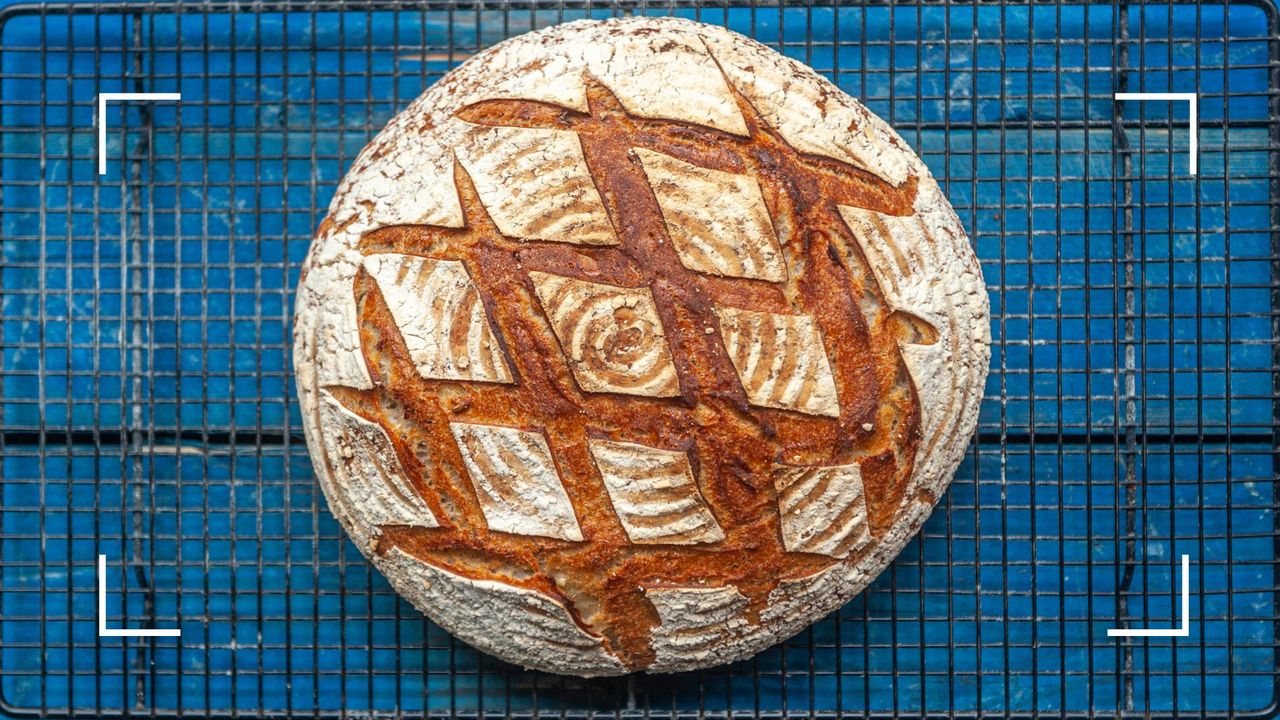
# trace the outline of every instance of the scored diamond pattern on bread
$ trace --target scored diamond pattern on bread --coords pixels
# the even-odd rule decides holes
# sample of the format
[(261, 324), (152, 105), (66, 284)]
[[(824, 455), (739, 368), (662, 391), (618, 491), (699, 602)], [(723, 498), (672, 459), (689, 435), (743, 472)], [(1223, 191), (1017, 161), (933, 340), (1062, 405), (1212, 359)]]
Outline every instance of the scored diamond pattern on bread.
[[(917, 530), (949, 482), (973, 430), (989, 353), (988, 307), (979, 269), (961, 225), (927, 170), (892, 129), (810, 70), (729, 31), (671, 18), (631, 18), (569, 24), (513, 39), (475, 57), (434, 85), (363, 151), (341, 185), (312, 247), (299, 288), (295, 355), (309, 446), (334, 514), (399, 592), (458, 637), (514, 663), (581, 676), (697, 668), (750, 656), (838, 606), (876, 577)], [(431, 514), (388, 515), (382, 503), (406, 491)], [(347, 461), (361, 455), (382, 472), (355, 476), (380, 497), (355, 487)], [(334, 425), (323, 397), (379, 434)]]

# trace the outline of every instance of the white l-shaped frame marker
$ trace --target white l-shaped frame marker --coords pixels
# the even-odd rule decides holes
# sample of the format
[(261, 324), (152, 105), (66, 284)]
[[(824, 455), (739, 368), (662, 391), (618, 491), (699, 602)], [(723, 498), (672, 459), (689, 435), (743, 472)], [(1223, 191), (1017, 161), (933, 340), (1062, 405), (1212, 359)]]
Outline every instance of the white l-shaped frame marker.
[(109, 92), (97, 94), (98, 172), (99, 176), (106, 173), (106, 106), (109, 101), (120, 100), (178, 101), (182, 98), (180, 93), (136, 93)]
[[(1136, 101), (1187, 101), (1189, 105), (1189, 174), (1195, 176), (1198, 172), (1198, 97), (1196, 93), (1123, 92), (1114, 94), (1114, 98), (1119, 101), (1131, 100)], [(1177, 628), (1155, 629), (1110, 628), (1107, 632), (1109, 637), (1188, 637), (1190, 628), (1189, 613), (1189, 556), (1184, 554), (1181, 558), (1181, 622)]]
[(1181, 616), (1179, 626), (1175, 628), (1155, 629), (1110, 628), (1107, 632), (1108, 637), (1188, 637), (1190, 628), (1189, 613), (1189, 556), (1184, 553), (1181, 557)]
[(98, 633), (99, 637), (177, 637), (181, 635), (181, 629), (146, 629), (106, 628), (107, 615), (106, 608), (106, 554), (98, 554), (97, 575)]
[(1140, 101), (1150, 100), (1155, 101), (1189, 101), (1190, 138), (1189, 147), (1190, 152), (1189, 165), (1189, 174), (1193, 176), (1197, 175), (1198, 169), (1198, 102), (1196, 93), (1124, 92), (1114, 94), (1114, 99), (1121, 101), (1131, 100)]

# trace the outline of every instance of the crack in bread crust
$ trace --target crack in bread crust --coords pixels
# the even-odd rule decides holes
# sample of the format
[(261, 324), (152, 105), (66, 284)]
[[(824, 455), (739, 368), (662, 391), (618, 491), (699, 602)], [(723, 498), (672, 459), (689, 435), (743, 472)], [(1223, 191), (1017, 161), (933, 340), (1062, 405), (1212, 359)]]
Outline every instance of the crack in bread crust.
[[(918, 523), (915, 505), (936, 500), (936, 487), (909, 494), (921, 439), (922, 401), (900, 348), (938, 340), (930, 321), (891, 304), (839, 207), (861, 208), (888, 219), (916, 215), (920, 177), (913, 173), (895, 184), (857, 165), (796, 150), (729, 79), (724, 83), (746, 131), (743, 135), (692, 123), (635, 114), (605, 83), (583, 72), (584, 108), (571, 109), (533, 100), (486, 98), (451, 112), (466, 127), (517, 135), (520, 129), (575, 137), (580, 151), (573, 193), (582, 190), (581, 164), (592, 185), (574, 212), (590, 219), (587, 241), (574, 243), (572, 222), (559, 223), (554, 238), (504, 236), (488, 206), (500, 165), (488, 164), (486, 195), (460, 160), (451, 160), (451, 183), (460, 216), (446, 223), (355, 223), (327, 217), (317, 238), (341, 231), (356, 238), (350, 250), (367, 259), (390, 253), (460, 266), (475, 287), (469, 327), (490, 327), (485, 346), (510, 374), (493, 383), (422, 372), (422, 350), (415, 358), (381, 283), (359, 262), (349, 286), (367, 384), (321, 386), (350, 412), (385, 431), (411, 484), (437, 517), (438, 527), (391, 525), (364, 529), (375, 561), (395, 550), (467, 581), (496, 581), (548, 598), (626, 670), (682, 667), (680, 660), (659, 656), (654, 642), (663, 619), (654, 604), (654, 592), (730, 587), (742, 599), (740, 628), (777, 621), (775, 605), (838, 567), (855, 568), (899, 547), (902, 522)], [(786, 271), (737, 278), (688, 269), (644, 164), (643, 152), (756, 182)], [(452, 428), (460, 424), (508, 428), (543, 437), (581, 533), (505, 532), (491, 528)], [(686, 458), (698, 506), (721, 531), (681, 544), (633, 543), (611, 499), (591, 444), (623, 443)], [(572, 364), (584, 341), (556, 325), (539, 287), (618, 287), (618, 331), (594, 349), (626, 357), (654, 317), (674, 371), (674, 381), (624, 396), (604, 383), (585, 385)], [(831, 528), (817, 528), (811, 545), (825, 552), (787, 551), (775, 477), (780, 467), (859, 467), (860, 498), (836, 519), (848, 525), (850, 511), (866, 513), (856, 535), (828, 540)], [(754, 318), (761, 313), (776, 319), (745, 348), (731, 358), (722, 324), (726, 315)], [(319, 346), (299, 307), (300, 387), (316, 386)], [(800, 380), (820, 365), (835, 396), (811, 402), (815, 387)], [(332, 467), (328, 449), (315, 445), (313, 410), (307, 437), (317, 461)], [(762, 392), (750, 393), (735, 361), (748, 368)], [(816, 344), (805, 353), (787, 350), (796, 336)], [(347, 529), (360, 518), (348, 510), (338, 514)], [(333, 476), (321, 471), (325, 492), (334, 497)], [(688, 668), (717, 662), (714, 658), (689, 658)], [(640, 318), (630, 296), (648, 298)], [(825, 592), (858, 583), (858, 572)], [(681, 508), (678, 485), (668, 501)], [(526, 156), (520, 178), (532, 177)]]

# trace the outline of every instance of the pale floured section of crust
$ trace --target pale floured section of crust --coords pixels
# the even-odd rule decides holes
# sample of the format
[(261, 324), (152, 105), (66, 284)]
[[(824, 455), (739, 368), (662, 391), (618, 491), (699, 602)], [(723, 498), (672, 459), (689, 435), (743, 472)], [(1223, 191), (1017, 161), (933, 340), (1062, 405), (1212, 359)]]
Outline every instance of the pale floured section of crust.
[(803, 315), (784, 315), (723, 306), (717, 306), (721, 336), (750, 402), (754, 405), (792, 410), (815, 415), (838, 417), (840, 413), (833, 375), (818, 327), (811, 317)]
[(615, 511), (630, 540), (642, 544), (692, 544), (718, 542), (725, 538), (723, 531), (706, 505), (696, 485), (686, 453), (650, 447), (633, 443), (591, 439), (589, 446)]
[(719, 171), (694, 165), (666, 155), (641, 148), (635, 148), (662, 212), (669, 235), (684, 266), (697, 272), (780, 282), (786, 279), (787, 271), (768, 211), (758, 183), (754, 177)]
[(580, 541), (583, 537), (572, 506), (558, 474), (544, 435), (514, 428), (454, 422), (450, 427), (462, 455), (486, 521), (491, 530), (511, 533)]
[[(353, 283), (359, 266), (345, 258), (341, 261), (313, 265), (307, 270), (304, 282), (298, 288), (295, 302), (299, 310), (295, 331), (295, 361), (299, 368), (309, 367), (315, 357), (316, 388), (337, 385), (361, 389), (372, 388), (372, 383), (360, 346)], [(299, 373), (299, 383), (311, 379), (306, 375)]]
[(625, 23), (620, 23), (615, 34), (584, 49), (588, 69), (616, 94), (619, 100), (628, 111), (642, 117), (662, 118), (702, 124), (742, 136), (747, 132), (743, 119), (722, 77), (696, 36), (673, 34), (658, 43), (640, 33), (630, 32)]
[(814, 614), (813, 608), (826, 608), (823, 614), (831, 609), (849, 589), (848, 578), (842, 575), (841, 566), (834, 565), (807, 578), (781, 581), (771, 593), (758, 623), (752, 623), (747, 613), (748, 601), (735, 587), (694, 588), (653, 588), (645, 591), (659, 613), (660, 624), (654, 633), (655, 662), (647, 671), (653, 673), (680, 672), (732, 662), (749, 657), (801, 630), (820, 616)]
[(507, 237), (589, 245), (612, 245), (618, 242), (586, 163), (577, 133), (562, 130), (473, 126), (457, 150), (458, 158), (466, 169), (485, 208), (501, 232)]
[[(359, 222), (351, 229), (355, 231), (404, 224), (422, 224), (462, 228), (464, 221), (460, 201), (454, 191), (454, 169), (452, 156), (433, 144), (408, 140), (416, 131), (412, 117), (401, 114), (394, 119), (358, 157), (334, 196), (330, 209), (330, 217), (340, 222), (359, 217)], [(358, 186), (359, 192), (349, 191)]]
[(859, 208), (838, 207), (870, 265), (888, 305), (921, 317), (937, 331), (937, 341), (929, 345), (902, 343), (901, 350), (921, 405), (921, 439), (915, 459), (915, 466), (906, 498), (922, 488), (937, 496), (947, 486), (975, 428), (990, 356), (989, 304), (981, 274), (966, 238), (950, 221), (954, 217), (936, 184), (931, 181), (921, 183), (913, 217), (894, 217)]
[(345, 515), (360, 519), (353, 534), (358, 547), (366, 547), (370, 537), (359, 534), (384, 525), (438, 527), (438, 522), (431, 510), (417, 494), (407, 476), (385, 431), (379, 426), (356, 415), (344, 407), (327, 391), (321, 391), (320, 418), (322, 437), (331, 454), (333, 473), (330, 497), (343, 504)]
[[(748, 131), (723, 77), (694, 32), (666, 32), (660, 39), (651, 34), (656, 19), (620, 18), (606, 24), (584, 21), (567, 23), (536, 33), (537, 42), (521, 43), (489, 61), (495, 67), (497, 79), (486, 91), (491, 98), (509, 98), (547, 102), (583, 112), (588, 110), (583, 74), (587, 72), (611, 90), (628, 112), (640, 117), (664, 119), (700, 124), (742, 136)], [(556, 53), (547, 53), (547, 46), (563, 42)]]
[(732, 647), (743, 634), (749, 631), (750, 624), (746, 616), (748, 599), (735, 587), (654, 587), (645, 589), (646, 596), (656, 609), (660, 622), (653, 632), (652, 645), (655, 652), (655, 661), (649, 672), (667, 672), (687, 667), (698, 667), (722, 662), (718, 656), (726, 647)]
[[(552, 51), (551, 46), (564, 42), (574, 26), (581, 28), (591, 26), (587, 23), (568, 23), (545, 29), (536, 33), (539, 41), (530, 42), (534, 34), (522, 36), (496, 46), (472, 60), (484, 63), (485, 71), (493, 73), (493, 78), (484, 89), (483, 97), (470, 100), (515, 100), (547, 103), (584, 113), (589, 111), (585, 83), (579, 79), (588, 66), (581, 51)], [(522, 37), (525, 41), (516, 43)]]
[(652, 397), (671, 397), (679, 394), (679, 382), (675, 367), (651, 291), (647, 287), (631, 288), (595, 283), (537, 271), (529, 273), (536, 293), (581, 388), (588, 392), (609, 392)]
[(882, 121), (811, 69), (744, 37), (723, 31), (707, 29), (702, 32), (707, 45), (728, 78), (762, 116), (788, 143), (801, 152), (824, 156), (851, 163), (876, 175), (895, 186), (901, 185), (911, 173), (912, 155), (904, 142)]
[(779, 465), (774, 468), (773, 480), (778, 499), (782, 537), (787, 551), (815, 553), (841, 558), (860, 548), (870, 539), (860, 466), (856, 464), (808, 467)]
[(420, 374), (426, 378), (511, 383), (512, 375), (486, 315), (479, 293), (461, 262), (390, 253), (381, 253), (365, 257), (364, 267), (375, 279)]
[(563, 604), (542, 594), (497, 581), (470, 579), (420, 561), (393, 547), (383, 556), (373, 558), (376, 564), (399, 594), (453, 635), (485, 652), (515, 664), (558, 673), (586, 676), (615, 675), (626, 672), (626, 668), (604, 648), (602, 640), (579, 627)]

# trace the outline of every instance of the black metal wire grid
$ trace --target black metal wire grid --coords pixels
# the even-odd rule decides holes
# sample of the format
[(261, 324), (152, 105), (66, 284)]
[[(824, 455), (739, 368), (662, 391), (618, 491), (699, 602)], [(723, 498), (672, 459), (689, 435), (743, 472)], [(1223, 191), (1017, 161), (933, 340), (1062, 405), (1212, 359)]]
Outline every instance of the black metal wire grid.
[[(853, 7), (724, 3), (535, 3), (470, 5), (429, 2), (331, 6), (317, 3), (17, 4), (0, 9), (0, 587), (0, 715), (49, 717), (586, 716), (858, 715), (863, 716), (1272, 716), (1277, 674), (1276, 500), (1278, 279), (1280, 70), (1276, 9), (1269, 4), (892, 3)], [(311, 235), (345, 166), (394, 112), (468, 54), (514, 34), (579, 16), (670, 12), (736, 28), (814, 66), (893, 124), (930, 164), (972, 236), (993, 298), (994, 361), (978, 435), (950, 493), (920, 537), (868, 592), (810, 630), (753, 660), (697, 674), (582, 681), (524, 672), (477, 654), (422, 619), (346, 544), (313, 484), (290, 379), (291, 289)], [(1187, 639), (1118, 640), (1105, 629), (1176, 624), (1177, 555), (1192, 555), (1192, 625)], [(1187, 176), (1186, 112), (1178, 105), (1115, 103), (1113, 92), (1200, 91), (1200, 175)], [(106, 91), (182, 92), (182, 102), (109, 107), (108, 174), (96, 176), (94, 96)], [(97, 638), (94, 560), (109, 557), (110, 626), (181, 627), (181, 639)]]

